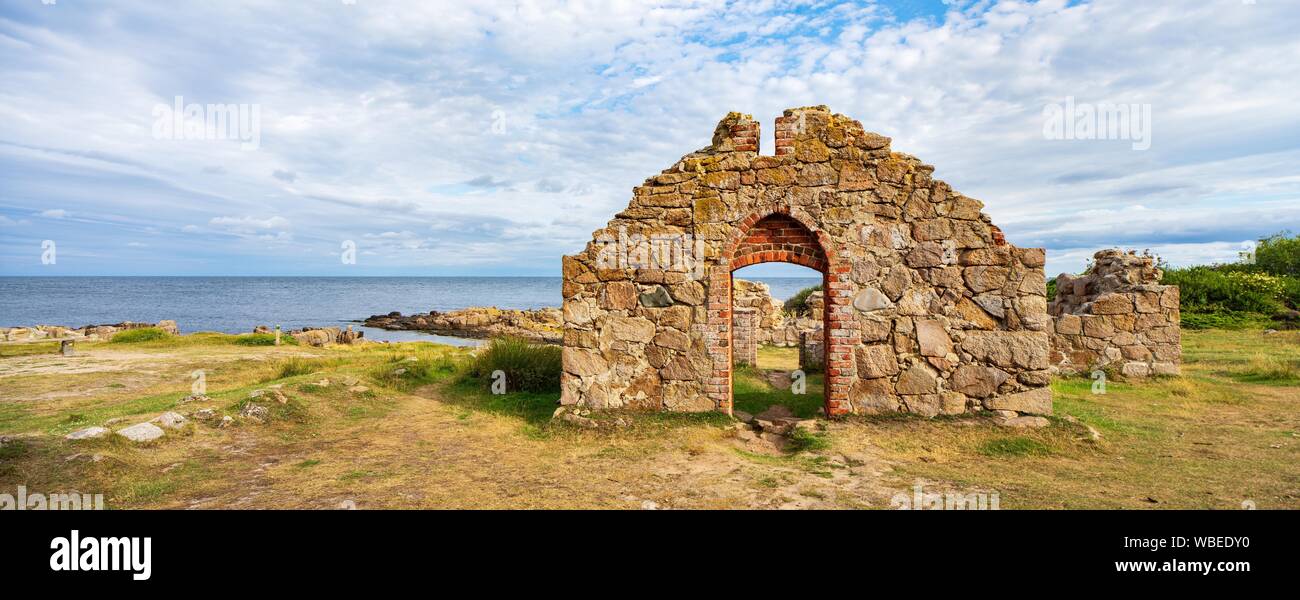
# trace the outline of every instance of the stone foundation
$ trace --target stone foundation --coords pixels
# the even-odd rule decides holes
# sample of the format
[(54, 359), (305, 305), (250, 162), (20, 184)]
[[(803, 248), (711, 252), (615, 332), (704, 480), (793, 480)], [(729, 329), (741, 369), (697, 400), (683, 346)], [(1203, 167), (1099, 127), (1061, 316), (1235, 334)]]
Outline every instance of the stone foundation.
[(1042, 250), (1012, 247), (981, 210), (983, 205), (931, 177), (934, 168), (911, 156), (891, 151), (889, 138), (863, 130), (861, 123), (820, 106), (787, 110), (776, 122), (776, 156), (758, 154), (759, 124), (747, 115), (731, 113), (718, 124), (711, 143), (633, 189), (633, 200), (580, 253), (563, 258), (564, 339), (561, 404), (592, 408), (637, 408), (680, 411), (719, 410), (730, 413), (733, 352), (733, 270), (764, 262), (792, 262), (823, 273), (826, 372), (824, 409), (828, 416), (901, 410), (928, 416), (990, 410), (1043, 414), (1052, 411), (1048, 379), (1048, 330)]
[(1097, 369), (1111, 369), (1126, 377), (1146, 377), (1152, 375), (1178, 375), (1181, 361), (1181, 337), (1178, 287), (1159, 284), (1162, 274), (1152, 257), (1112, 249), (1096, 253), (1093, 264), (1082, 276), (1058, 275), (1056, 296), (1048, 307), (1053, 319), (1051, 363), (1063, 373), (1087, 373)]

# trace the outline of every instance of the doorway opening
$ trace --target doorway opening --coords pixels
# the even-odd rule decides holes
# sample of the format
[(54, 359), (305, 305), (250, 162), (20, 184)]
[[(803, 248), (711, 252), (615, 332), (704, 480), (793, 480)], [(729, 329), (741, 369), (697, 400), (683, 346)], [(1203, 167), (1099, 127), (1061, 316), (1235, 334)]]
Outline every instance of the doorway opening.
[(825, 274), (811, 268), (790, 263), (767, 263), (743, 267), (732, 272), (732, 386), (733, 410), (755, 415), (772, 413), (802, 418), (824, 416), (825, 392), (824, 298)]

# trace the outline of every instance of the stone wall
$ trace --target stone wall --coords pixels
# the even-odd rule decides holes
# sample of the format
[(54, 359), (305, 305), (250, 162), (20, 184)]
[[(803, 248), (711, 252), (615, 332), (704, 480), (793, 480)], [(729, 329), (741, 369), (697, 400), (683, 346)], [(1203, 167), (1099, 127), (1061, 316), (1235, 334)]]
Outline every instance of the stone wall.
[(1090, 268), (1082, 275), (1061, 274), (1056, 281), (1056, 296), (1049, 305), (1049, 312), (1053, 317), (1053, 327), (1051, 362), (1063, 373), (1075, 373), (1110, 368), (1127, 377), (1145, 377), (1151, 375), (1178, 375), (1181, 361), (1180, 297), (1178, 286), (1159, 285), (1162, 274), (1153, 257), (1117, 250), (1104, 250), (1096, 254)]
[(784, 347), (795, 347), (799, 346), (802, 333), (820, 328), (824, 319), (820, 311), (820, 295), (818, 295), (818, 311), (811, 316), (799, 316), (789, 315), (784, 312), (783, 302), (772, 297), (769, 286), (765, 283), (733, 278), (733, 306), (738, 309), (747, 308), (756, 310), (758, 315), (756, 334), (757, 344)]
[(809, 373), (823, 371), (825, 367), (824, 356), (825, 349), (822, 333), (820, 329), (800, 333), (799, 358), (800, 369)]
[(776, 122), (776, 156), (758, 154), (759, 124), (747, 115), (731, 113), (720, 122), (710, 143), (634, 189), (631, 202), (580, 252), (563, 259), (564, 341), (561, 403), (592, 408), (632, 407), (659, 410), (731, 410), (732, 326), (732, 270), (763, 262), (790, 262), (821, 271), (825, 278), (823, 326), (826, 347), (825, 410), (830, 417), (853, 412), (906, 411), (928, 415), (994, 410), (1041, 414), (1051, 411), (1043, 250), (1013, 247), (981, 211), (983, 205), (931, 177), (934, 168), (911, 156), (891, 151), (889, 138), (864, 131), (859, 122), (821, 106), (787, 110)]
[(734, 364), (756, 366), (757, 362), (758, 336), (758, 326), (760, 315), (757, 309), (736, 307), (733, 311), (733, 342), (734, 346), (733, 357)]

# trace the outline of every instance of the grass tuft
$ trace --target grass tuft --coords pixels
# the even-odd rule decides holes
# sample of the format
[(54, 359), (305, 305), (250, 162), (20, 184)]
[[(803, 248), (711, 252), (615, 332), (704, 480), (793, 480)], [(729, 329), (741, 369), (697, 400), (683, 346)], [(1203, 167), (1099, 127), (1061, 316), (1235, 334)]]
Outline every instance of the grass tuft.
[(490, 387), (497, 379), (499, 373), (504, 375), (505, 391), (510, 392), (524, 391), (536, 393), (559, 392), (562, 366), (561, 348), (557, 346), (536, 344), (517, 338), (504, 337), (494, 339), (478, 353), (469, 371), (469, 375)]
[(1023, 436), (990, 439), (980, 446), (980, 452), (985, 455), (1010, 457), (1025, 456), (1046, 456), (1052, 453), (1050, 447), (1039, 441)]
[(158, 341), (168, 339), (171, 335), (161, 329), (149, 327), (145, 328), (132, 329), (116, 333), (111, 338), (110, 343), (138, 343)]

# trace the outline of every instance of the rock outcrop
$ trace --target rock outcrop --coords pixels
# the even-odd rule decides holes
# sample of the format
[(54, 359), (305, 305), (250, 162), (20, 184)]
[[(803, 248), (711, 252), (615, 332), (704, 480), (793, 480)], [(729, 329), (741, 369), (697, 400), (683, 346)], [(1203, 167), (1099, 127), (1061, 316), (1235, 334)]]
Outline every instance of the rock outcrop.
[(426, 331), (451, 336), (484, 339), (493, 337), (508, 336), (552, 344), (560, 344), (563, 338), (561, 310), (556, 308), (546, 308), (530, 310), (500, 309), (493, 307), (473, 307), (447, 312), (432, 311), (428, 313), (405, 316), (398, 312), (372, 316), (364, 320), (366, 326), (392, 330), (409, 330)]
[(77, 328), (55, 325), (38, 325), (31, 327), (18, 327), (0, 328), (0, 341), (15, 342), (54, 339), (64, 339), (90, 341), (106, 341), (119, 332), (133, 329), (148, 328), (157, 328), (176, 336), (181, 332), (174, 320), (163, 320), (156, 323), (126, 321), (114, 324), (89, 325)]

